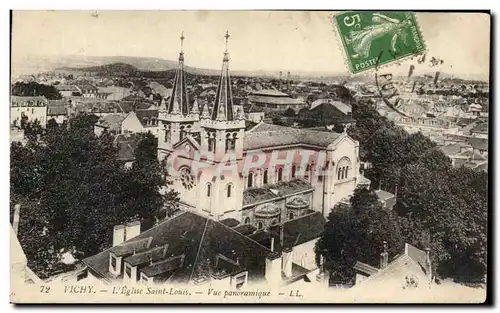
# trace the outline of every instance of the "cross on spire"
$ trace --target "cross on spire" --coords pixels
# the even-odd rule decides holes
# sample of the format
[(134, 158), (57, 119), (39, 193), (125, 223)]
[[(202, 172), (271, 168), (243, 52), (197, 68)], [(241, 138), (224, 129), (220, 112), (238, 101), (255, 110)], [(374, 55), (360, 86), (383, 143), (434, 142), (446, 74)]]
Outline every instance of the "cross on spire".
[(225, 38), (225, 50), (227, 53), (228, 42), (228, 38), (229, 40), (230, 36), (228, 32), (229, 31), (226, 31), (226, 35), (224, 36)]
[(183, 42), (185, 38), (183, 34), (183, 30), (181, 33), (181, 38), (180, 36), (181, 42), (181, 53), (183, 50)]

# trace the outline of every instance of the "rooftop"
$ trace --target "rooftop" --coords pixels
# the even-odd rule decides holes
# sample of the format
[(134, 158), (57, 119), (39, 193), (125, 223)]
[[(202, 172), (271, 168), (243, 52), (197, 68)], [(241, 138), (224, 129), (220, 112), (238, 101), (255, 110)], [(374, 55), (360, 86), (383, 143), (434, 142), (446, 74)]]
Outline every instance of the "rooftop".
[(266, 185), (262, 187), (249, 188), (244, 191), (243, 198), (243, 207), (248, 206), (263, 202), (267, 202), (275, 199), (288, 196), (297, 193), (305, 192), (313, 190), (313, 186), (304, 180), (298, 178), (293, 180), (285, 182), (279, 182), (275, 184), (271, 185)]
[[(233, 270), (245, 269), (256, 278), (264, 276), (264, 260), (266, 256), (274, 257), (275, 253), (251, 239), (217, 221), (203, 217), (191, 212), (184, 212), (142, 233), (136, 237), (118, 246), (113, 247), (93, 256), (87, 258), (82, 261), (96, 274), (109, 280), (114, 278), (109, 272), (109, 252), (130, 253), (130, 245), (137, 245), (142, 247), (145, 243), (149, 243), (148, 249), (141, 251), (153, 254), (159, 253), (161, 247), (166, 249), (163, 258), (156, 255), (155, 259), (146, 261), (151, 264), (140, 270), (150, 277), (166, 271), (173, 271), (171, 278), (173, 282), (186, 282), (203, 278), (209, 278), (209, 272), (219, 272), (218, 259), (222, 256), (226, 259), (233, 261), (240, 265)], [(133, 257), (129, 259), (135, 264), (145, 261), (145, 258), (137, 255), (129, 254)]]
[(270, 124), (260, 123), (245, 134), (244, 141), (244, 150), (253, 150), (265, 148), (270, 148), (279, 146), (296, 145), (311, 145), (326, 148), (341, 136), (342, 134), (334, 132), (327, 132), (281, 126)]

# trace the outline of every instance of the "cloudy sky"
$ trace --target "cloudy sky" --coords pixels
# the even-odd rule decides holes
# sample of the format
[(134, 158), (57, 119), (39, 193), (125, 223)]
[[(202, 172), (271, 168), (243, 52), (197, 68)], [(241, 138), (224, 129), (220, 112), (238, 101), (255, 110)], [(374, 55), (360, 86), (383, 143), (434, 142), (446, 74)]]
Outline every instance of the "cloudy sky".
[[(237, 70), (277, 70), (326, 71), (334, 73), (346, 73), (347, 68), (329, 19), (331, 12), (201, 11), (100, 11), (98, 18), (92, 17), (92, 11), (17, 11), (13, 13), (12, 36), (12, 56), (37, 53), (43, 54), (110, 56), (145, 56), (176, 60), (178, 55), (180, 33), (184, 30), (185, 40), (184, 47), (187, 65), (204, 68), (219, 68), (224, 48), (224, 35), (227, 29), (231, 35), (229, 46), (231, 57), (231, 68)], [(431, 56), (435, 56), (445, 60), (443, 71), (458, 75), (489, 77), (489, 15), (466, 13), (416, 13)]]

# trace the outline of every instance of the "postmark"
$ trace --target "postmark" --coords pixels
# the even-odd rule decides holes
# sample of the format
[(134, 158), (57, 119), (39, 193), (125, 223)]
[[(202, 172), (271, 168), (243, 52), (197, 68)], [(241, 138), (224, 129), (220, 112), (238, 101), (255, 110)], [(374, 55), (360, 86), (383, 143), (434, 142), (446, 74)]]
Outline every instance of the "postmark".
[[(333, 16), (335, 26), (344, 50), (349, 69), (352, 74), (356, 74), (398, 61), (411, 56), (419, 54), (425, 51), (425, 43), (418, 25), (415, 13), (409, 12), (371, 12), (365, 11), (361, 12), (349, 11)], [(386, 51), (387, 53), (380, 54), (380, 51)]]

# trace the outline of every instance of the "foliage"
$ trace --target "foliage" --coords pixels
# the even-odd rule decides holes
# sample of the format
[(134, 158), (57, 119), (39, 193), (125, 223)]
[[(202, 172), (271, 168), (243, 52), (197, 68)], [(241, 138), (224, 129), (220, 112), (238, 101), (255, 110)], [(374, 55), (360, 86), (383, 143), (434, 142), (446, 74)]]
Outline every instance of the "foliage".
[[(83, 258), (97, 253), (110, 246), (113, 226), (132, 220), (141, 220), (143, 225), (151, 226), (156, 214), (162, 210), (165, 202), (171, 203), (177, 195), (171, 191), (163, 195), (159, 192), (164, 185), (164, 176), (154, 153), (156, 148), (153, 135), (145, 135), (138, 144), (138, 162), (130, 169), (125, 169), (124, 164), (117, 160), (118, 149), (114, 143), (114, 137), (106, 133), (97, 138), (89, 122), (93, 117), (84, 115), (71, 119), (69, 128), (65, 125), (42, 130), (30, 138), (25, 146), (14, 142), (11, 146), (11, 198), (15, 201), (21, 197), (27, 204), (22, 207), (19, 237), (22, 246), (27, 253), (29, 261), (43, 278), (55, 273), (59, 251), (73, 251), (75, 246)], [(46, 267), (49, 261), (52, 266)]]
[(403, 246), (403, 239), (400, 233), (397, 218), (392, 212), (383, 209), (375, 193), (364, 188), (356, 189), (351, 200), (351, 209), (338, 205), (331, 211), (323, 235), (317, 243), (315, 249), (317, 253), (316, 257), (318, 263), (320, 253), (326, 259), (325, 267), (332, 275), (333, 279), (348, 282), (354, 278), (354, 272), (353, 267), (357, 261), (363, 262), (378, 267), (380, 259), (380, 255), (383, 251), (383, 242), (387, 241), (389, 255), (399, 254)]
[(16, 82), (12, 87), (12, 95), (17, 96), (42, 96), (50, 100), (55, 100), (62, 99), (62, 95), (59, 92), (54, 86), (50, 85), (40, 84), (36, 82), (30, 82), (26, 83), (22, 82)]

